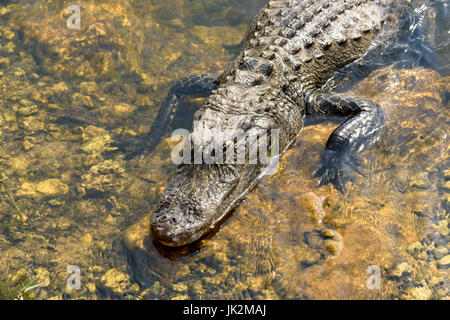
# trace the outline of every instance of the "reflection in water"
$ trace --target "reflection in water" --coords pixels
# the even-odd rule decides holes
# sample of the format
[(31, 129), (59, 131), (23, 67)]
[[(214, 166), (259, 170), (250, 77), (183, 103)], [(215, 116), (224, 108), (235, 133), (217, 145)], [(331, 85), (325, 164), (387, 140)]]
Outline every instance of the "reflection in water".
[[(20, 282), (30, 278), (47, 285), (33, 292), (33, 298), (126, 298), (169, 299), (202, 298), (393, 299), (440, 299), (448, 297), (448, 207), (449, 203), (448, 24), (444, 1), (437, 1), (429, 10), (429, 17), (437, 17), (438, 24), (430, 23), (425, 29), (436, 50), (435, 71), (418, 65), (374, 68), (358, 83), (362, 75), (348, 75), (350, 79), (358, 78), (346, 90), (371, 99), (383, 106), (388, 119), (380, 140), (372, 151), (364, 154), (364, 176), (355, 176), (344, 197), (330, 187), (316, 188), (311, 174), (317, 167), (321, 151), (336, 123), (329, 122), (307, 126), (292, 149), (284, 156), (279, 173), (268, 181), (263, 181), (218, 229), (190, 246), (176, 249), (159, 246), (149, 238), (149, 215), (173, 168), (170, 158), (171, 142), (165, 139), (146, 160), (124, 161), (111, 142), (148, 131), (171, 81), (190, 74), (222, 70), (234, 56), (250, 19), (266, 0), (244, 1), (83, 1), (81, 30), (67, 30), (64, 1), (31, 1), (2, 2), (0, 9), (0, 131), (1, 143), (0, 170), (8, 175), (11, 193), (26, 222), (22, 223), (8, 195), (2, 192), (0, 206), (0, 297), (11, 297)], [(67, 265), (78, 265), (82, 272), (82, 287), (78, 292), (66, 289)], [(366, 285), (370, 265), (378, 266), (381, 274), (381, 289), (369, 290)], [(178, 124), (185, 124), (200, 100), (191, 100), (184, 103)]]

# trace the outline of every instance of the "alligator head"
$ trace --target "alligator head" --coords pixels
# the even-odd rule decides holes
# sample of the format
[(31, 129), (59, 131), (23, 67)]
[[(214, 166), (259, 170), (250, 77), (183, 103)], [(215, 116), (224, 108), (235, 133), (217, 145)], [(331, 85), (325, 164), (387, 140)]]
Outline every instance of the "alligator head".
[[(203, 158), (200, 164), (195, 164), (195, 158), (179, 165), (175, 174), (171, 177), (167, 186), (155, 208), (151, 220), (151, 231), (154, 239), (167, 246), (181, 246), (194, 242), (216, 226), (234, 206), (254, 185), (264, 169), (268, 167), (270, 160), (252, 159), (250, 150), (254, 149), (261, 140), (255, 139), (255, 135), (261, 137), (262, 128), (267, 128), (273, 125), (272, 121), (268, 116), (256, 117), (240, 114), (231, 114), (208, 109), (201, 112), (202, 126), (194, 126), (194, 130), (184, 142), (183, 150), (188, 150), (185, 154), (191, 154), (193, 158), (196, 151), (205, 156), (205, 150), (209, 150), (208, 154), (214, 156), (214, 161), (207, 163)], [(224, 139), (213, 140), (224, 133), (223, 126), (224, 122), (229, 124)], [(275, 141), (272, 135), (266, 135), (270, 138), (266, 141), (274, 149), (270, 140)], [(234, 151), (231, 159), (226, 157), (230, 155), (230, 150)], [(239, 150), (244, 153), (240, 159)], [(199, 137), (199, 143), (193, 143)], [(216, 157), (221, 150), (221, 157)], [(220, 127), (220, 133), (215, 129)]]

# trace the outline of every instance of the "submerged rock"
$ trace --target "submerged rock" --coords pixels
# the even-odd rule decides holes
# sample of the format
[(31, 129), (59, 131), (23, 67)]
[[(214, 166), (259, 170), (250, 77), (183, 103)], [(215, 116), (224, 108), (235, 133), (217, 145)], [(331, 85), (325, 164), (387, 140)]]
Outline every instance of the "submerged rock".
[(105, 287), (110, 291), (112, 295), (117, 295), (124, 296), (129, 293), (134, 291), (135, 294), (137, 287), (133, 286), (130, 280), (130, 276), (116, 268), (107, 271), (101, 278), (101, 285)]
[(450, 255), (446, 255), (446, 256), (440, 259), (437, 264), (438, 264), (438, 268), (444, 269), (448, 269), (450, 265)]
[(57, 196), (67, 194), (69, 190), (69, 186), (65, 184), (58, 179), (48, 179), (37, 184), (36, 187), (36, 191), (40, 193), (45, 196)]
[(442, 248), (435, 248), (433, 251), (433, 255), (436, 260), (439, 260), (447, 255), (448, 251), (448, 249), (444, 247), (440, 247)]
[(428, 300), (431, 298), (432, 294), (431, 290), (428, 287), (424, 286), (419, 286), (421, 287), (416, 287), (408, 289), (406, 294), (402, 296), (402, 298), (410, 300)]
[(32, 197), (38, 200), (47, 197), (56, 197), (64, 195), (69, 192), (69, 186), (58, 179), (50, 179), (36, 183), (31, 183), (27, 182), (22, 184), (22, 185), (15, 195), (19, 196)]
[(391, 273), (392, 276), (398, 278), (412, 276), (414, 271), (412, 266), (406, 262), (403, 262), (398, 265), (397, 266)]
[(118, 162), (111, 160), (107, 160), (99, 164), (92, 166), (86, 174), (81, 177), (82, 182), (80, 186), (80, 190), (82, 193), (93, 194), (99, 194), (108, 192), (117, 193), (121, 192), (125, 187), (125, 183), (127, 179), (128, 175)]

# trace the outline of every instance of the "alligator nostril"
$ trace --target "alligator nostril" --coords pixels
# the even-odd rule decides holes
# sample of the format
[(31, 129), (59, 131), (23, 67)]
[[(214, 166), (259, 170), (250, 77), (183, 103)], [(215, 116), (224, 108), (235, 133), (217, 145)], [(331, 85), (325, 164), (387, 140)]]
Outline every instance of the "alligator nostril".
[(160, 223), (161, 222), (163, 222), (167, 220), (167, 216), (165, 215), (161, 216), (159, 218)]
[(172, 220), (172, 222), (176, 224), (177, 223), (177, 219), (174, 217), (170, 220)]

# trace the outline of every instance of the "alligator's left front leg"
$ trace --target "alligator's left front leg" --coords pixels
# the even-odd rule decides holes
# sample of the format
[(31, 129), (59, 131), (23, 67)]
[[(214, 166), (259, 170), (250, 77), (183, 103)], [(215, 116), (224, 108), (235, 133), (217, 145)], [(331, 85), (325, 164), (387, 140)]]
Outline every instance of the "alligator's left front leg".
[(307, 105), (307, 114), (331, 114), (349, 116), (351, 117), (336, 129), (329, 138), (324, 152), (321, 158), (321, 168), (316, 172), (316, 176), (321, 177), (317, 186), (321, 186), (331, 182), (340, 192), (344, 193), (344, 187), (347, 177), (344, 173), (346, 167), (361, 173), (358, 168), (359, 162), (358, 154), (372, 145), (384, 122), (384, 115), (381, 107), (372, 101), (363, 98), (347, 96), (340, 94), (330, 94), (315, 99)]
[(207, 97), (213, 90), (217, 88), (217, 74), (206, 73), (202, 74), (192, 75), (180, 80), (174, 82), (163, 104), (159, 110), (156, 118), (149, 132), (115, 144), (121, 150), (125, 152), (125, 160), (129, 160), (140, 155), (146, 155), (153, 150), (165, 134), (168, 127), (172, 124), (174, 115), (178, 109), (181, 102), (185, 97)]

